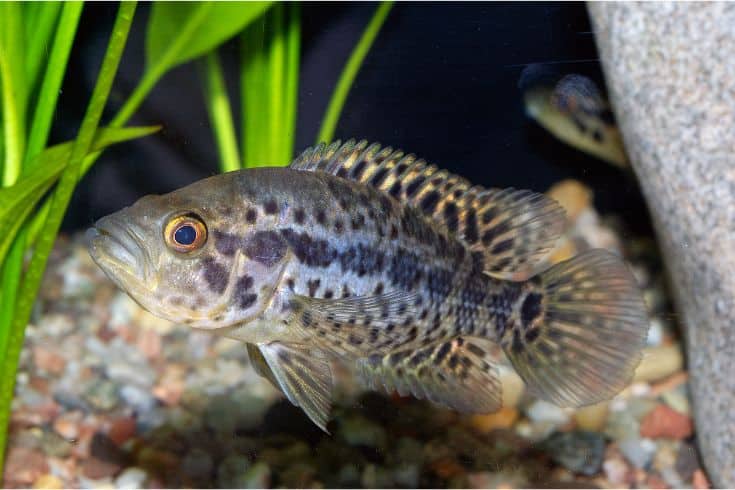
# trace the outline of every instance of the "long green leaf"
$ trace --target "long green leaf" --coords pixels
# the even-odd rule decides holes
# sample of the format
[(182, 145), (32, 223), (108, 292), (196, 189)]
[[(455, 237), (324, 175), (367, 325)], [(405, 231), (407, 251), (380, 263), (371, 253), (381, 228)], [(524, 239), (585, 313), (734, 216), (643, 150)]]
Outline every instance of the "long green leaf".
[(123, 107), (113, 120), (111, 126), (121, 126), (129, 119), (152, 88), (167, 71), (178, 65), (202, 55), (230, 38), (263, 13), (271, 2), (155, 2), (153, 6), (147, 29), (146, 44), (146, 67), (142, 79)]
[(235, 170), (240, 167), (240, 160), (231, 107), (228, 96), (222, 68), (216, 50), (212, 50), (202, 61), (205, 82), (203, 86), (204, 95), (220, 157), (220, 167), (223, 172)]
[(63, 8), (53, 43), (49, 61), (37, 101), (25, 155), (26, 162), (39, 153), (46, 145), (61, 86), (65, 73), (83, 5), (81, 1), (63, 3)]
[(329, 103), (316, 142), (331, 142), (347, 96), (365, 57), (378, 34), (393, 5), (393, 1), (383, 1), (379, 6), (368, 24), (359, 41), (353, 50), (341, 74)]
[(241, 86), (243, 166), (248, 167), (267, 165), (286, 165), (292, 159), (296, 113), (299, 66), (300, 32), (299, 6), (294, 3), (278, 3), (264, 16), (249, 26), (242, 34)]
[(25, 55), (25, 62), (24, 66), (28, 89), (33, 90), (35, 89), (46, 60), (51, 38), (55, 29), (60, 10), (63, 4), (59, 2), (47, 1), (49, 2), (34, 2), (22, 3), (25, 32), (25, 42), (27, 47)]
[(23, 65), (23, 34), (21, 14), (21, 6), (16, 2), (0, 2), (0, 83), (2, 87), (2, 101), (4, 144), (4, 150), (5, 156), (0, 184), (4, 186), (14, 183), (21, 171), (25, 144), (25, 115), (27, 95), (27, 89)]
[(77, 138), (73, 146), (69, 162), (61, 177), (59, 184), (53, 195), (51, 207), (44, 229), (36, 244), (33, 256), (23, 280), (7, 341), (0, 343), (8, 347), (0, 359), (3, 375), (0, 380), (0, 459), (3, 460), (11, 404), (18, 360), (23, 341), (24, 334), (47, 261), (73, 191), (82, 169), (83, 159), (89, 152), (126, 43), (136, 6), (136, 2), (121, 2), (102, 66)]

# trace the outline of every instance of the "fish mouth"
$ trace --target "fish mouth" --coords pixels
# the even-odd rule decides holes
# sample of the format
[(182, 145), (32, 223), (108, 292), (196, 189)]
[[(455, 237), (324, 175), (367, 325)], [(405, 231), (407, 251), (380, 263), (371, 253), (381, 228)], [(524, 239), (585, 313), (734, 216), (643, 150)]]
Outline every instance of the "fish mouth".
[(97, 221), (94, 226), (86, 231), (85, 236), (89, 252), (92, 258), (114, 282), (124, 289), (129, 290), (132, 286), (130, 279), (144, 283), (148, 274), (146, 265), (147, 259), (143, 241), (140, 237), (130, 226), (120, 222), (112, 216), (108, 216)]

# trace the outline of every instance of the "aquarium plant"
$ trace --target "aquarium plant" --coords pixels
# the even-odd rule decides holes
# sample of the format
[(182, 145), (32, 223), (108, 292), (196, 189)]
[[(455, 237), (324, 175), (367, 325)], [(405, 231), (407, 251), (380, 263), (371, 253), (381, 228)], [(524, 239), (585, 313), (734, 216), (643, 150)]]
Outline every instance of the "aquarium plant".
[[(150, 92), (174, 68), (189, 61), (201, 65), (203, 97), (207, 107), (223, 171), (260, 165), (286, 165), (292, 157), (296, 116), (300, 51), (300, 4), (294, 3), (250, 2), (153, 2), (146, 32), (145, 69), (139, 83), (116, 114), (103, 126), (103, 117), (137, 7), (136, 2), (121, 1), (95, 84), (75, 140), (49, 146), (51, 128), (83, 9), (83, 2), (0, 2), (0, 229), (0, 460), (2, 469), (16, 373), (25, 331), (53, 244), (75, 187), (106, 147), (152, 134), (158, 126), (131, 127), (126, 125)], [(391, 8), (391, 2), (381, 2), (338, 79), (316, 140), (331, 141), (346, 97), (362, 62)], [(238, 141), (234, 116), (217, 50), (220, 45), (236, 36), (240, 43), (240, 136)]]

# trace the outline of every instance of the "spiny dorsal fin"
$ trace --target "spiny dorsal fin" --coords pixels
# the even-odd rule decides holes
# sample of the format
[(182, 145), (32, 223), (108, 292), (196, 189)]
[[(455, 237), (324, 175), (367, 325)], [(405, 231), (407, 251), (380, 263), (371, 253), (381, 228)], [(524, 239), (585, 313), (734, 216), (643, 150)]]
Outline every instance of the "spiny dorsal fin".
[(472, 186), (466, 179), (450, 173), (402, 151), (362, 141), (351, 140), (342, 145), (338, 141), (327, 146), (322, 144), (304, 151), (290, 166), (294, 169), (308, 171), (322, 171), (336, 176), (370, 185), (415, 208), (459, 238), (472, 251), (484, 255), (485, 271), (504, 277), (512, 274), (514, 279), (524, 279), (531, 275), (533, 265), (551, 249), (563, 231), (565, 219), (564, 211), (555, 201), (543, 195), (524, 190), (506, 189), (485, 189), (479, 186)]

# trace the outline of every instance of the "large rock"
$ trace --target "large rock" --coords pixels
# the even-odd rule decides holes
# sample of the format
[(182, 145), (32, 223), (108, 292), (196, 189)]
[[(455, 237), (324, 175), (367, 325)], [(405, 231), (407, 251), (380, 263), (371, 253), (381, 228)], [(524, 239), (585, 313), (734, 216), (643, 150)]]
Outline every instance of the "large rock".
[(735, 488), (735, 3), (604, 3), (588, 4), (611, 97), (630, 157), (648, 203), (671, 276), (681, 322), (685, 326), (698, 442), (713, 485)]

